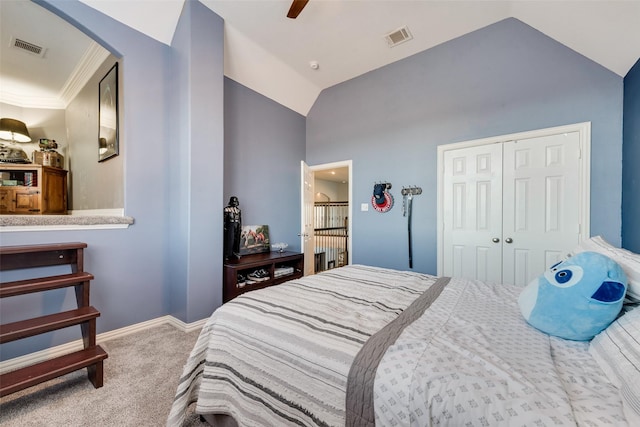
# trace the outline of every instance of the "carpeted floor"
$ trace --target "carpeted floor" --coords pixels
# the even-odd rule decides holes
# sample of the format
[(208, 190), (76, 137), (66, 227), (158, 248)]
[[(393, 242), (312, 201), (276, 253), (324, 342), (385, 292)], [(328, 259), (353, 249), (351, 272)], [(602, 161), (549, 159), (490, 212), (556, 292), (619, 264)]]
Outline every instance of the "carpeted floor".
[[(96, 426), (165, 426), (183, 366), (200, 332), (185, 333), (168, 324), (164, 324), (120, 338), (98, 343), (105, 349), (109, 356), (104, 363), (104, 386), (96, 390), (88, 380), (85, 369), (64, 376), (0, 399), (0, 426), (35, 426), (66, 426), (73, 427)], [(184, 427), (206, 426), (193, 411), (193, 404)]]

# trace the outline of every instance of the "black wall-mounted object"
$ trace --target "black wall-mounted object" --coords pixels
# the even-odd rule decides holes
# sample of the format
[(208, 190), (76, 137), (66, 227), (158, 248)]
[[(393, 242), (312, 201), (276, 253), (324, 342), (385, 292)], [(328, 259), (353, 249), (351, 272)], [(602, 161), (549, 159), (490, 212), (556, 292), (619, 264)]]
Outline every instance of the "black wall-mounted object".
[(411, 228), (412, 210), (412, 200), (414, 195), (418, 195), (422, 194), (422, 187), (412, 186), (414, 187), (403, 187), (401, 191), (403, 198), (403, 216), (408, 216), (408, 240), (409, 262), (409, 268), (413, 268), (412, 249), (412, 232)]

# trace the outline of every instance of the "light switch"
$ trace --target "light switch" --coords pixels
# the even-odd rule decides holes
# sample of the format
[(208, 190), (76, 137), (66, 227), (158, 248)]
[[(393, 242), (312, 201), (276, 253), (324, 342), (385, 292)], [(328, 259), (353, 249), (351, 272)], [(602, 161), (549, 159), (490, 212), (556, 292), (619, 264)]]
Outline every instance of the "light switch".
[(367, 203), (362, 203), (361, 206), (361, 211), (365, 212), (368, 211), (369, 204)]

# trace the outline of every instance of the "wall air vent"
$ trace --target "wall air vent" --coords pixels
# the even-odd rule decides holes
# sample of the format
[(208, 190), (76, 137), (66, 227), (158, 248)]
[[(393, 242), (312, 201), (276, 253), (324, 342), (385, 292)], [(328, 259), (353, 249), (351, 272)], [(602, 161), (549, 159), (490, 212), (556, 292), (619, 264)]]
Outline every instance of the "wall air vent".
[(20, 49), (33, 55), (39, 56), (40, 57), (44, 57), (45, 51), (46, 53), (46, 48), (37, 45), (20, 39), (12, 36), (11, 42), (11, 46), (15, 48)]
[(407, 26), (404, 26), (384, 36), (389, 46), (392, 47), (410, 40), (413, 38)]

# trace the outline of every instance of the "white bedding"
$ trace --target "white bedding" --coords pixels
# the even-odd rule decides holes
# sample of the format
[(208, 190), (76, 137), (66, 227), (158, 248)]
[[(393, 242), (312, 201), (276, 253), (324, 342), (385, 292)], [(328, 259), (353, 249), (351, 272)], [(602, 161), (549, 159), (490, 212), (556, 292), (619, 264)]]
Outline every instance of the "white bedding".
[(626, 425), (621, 401), (616, 388), (611, 385), (588, 352), (588, 343), (568, 341), (550, 337), (530, 327), (521, 316), (516, 303), (520, 288), (509, 286), (492, 286), (476, 281), (454, 278), (422, 317), (409, 326), (387, 351), (378, 368), (375, 384), (376, 425), (409, 425), (413, 426), (446, 425), (482, 426), (487, 425), (565, 425)]
[[(351, 362), (367, 338), (393, 319), (436, 280), (433, 276), (362, 266), (348, 266), (240, 296), (216, 311), (208, 321), (186, 364), (167, 425), (180, 426), (189, 403), (197, 400), (196, 412), (231, 414), (243, 426), (325, 425), (344, 426), (346, 380)], [(376, 425), (391, 426), (463, 425), (474, 426), (514, 425), (627, 425), (617, 389), (611, 385), (587, 351), (587, 344), (551, 338), (529, 326), (520, 316), (516, 301), (520, 288), (502, 285), (491, 286), (475, 281), (452, 279), (440, 296), (421, 317), (407, 328), (385, 354), (378, 368), (374, 389)]]

